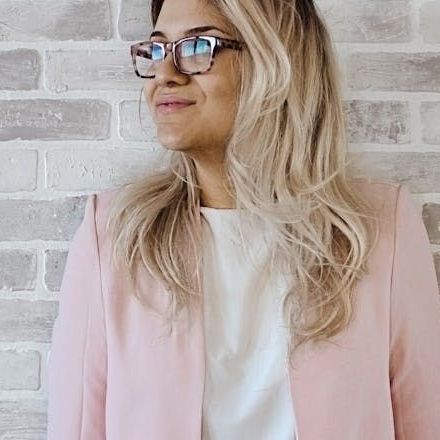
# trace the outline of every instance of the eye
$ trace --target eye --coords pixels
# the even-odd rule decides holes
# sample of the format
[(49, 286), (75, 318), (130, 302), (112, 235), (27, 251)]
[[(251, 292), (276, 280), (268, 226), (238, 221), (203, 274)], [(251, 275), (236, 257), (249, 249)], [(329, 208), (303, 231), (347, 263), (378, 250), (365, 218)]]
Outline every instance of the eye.
[(155, 60), (159, 60), (162, 59), (162, 51), (161, 47), (156, 44), (153, 44), (151, 47), (151, 59)]

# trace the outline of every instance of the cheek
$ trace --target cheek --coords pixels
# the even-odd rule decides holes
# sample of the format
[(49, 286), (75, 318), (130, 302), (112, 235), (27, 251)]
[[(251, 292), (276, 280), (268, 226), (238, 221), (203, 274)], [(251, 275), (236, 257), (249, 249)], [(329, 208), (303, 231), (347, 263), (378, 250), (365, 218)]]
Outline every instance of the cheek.
[(236, 91), (234, 85), (230, 82), (223, 81), (215, 85), (215, 87), (210, 87), (206, 94), (206, 105), (209, 109), (209, 112), (217, 115), (217, 120), (221, 123), (227, 122), (234, 117), (236, 101)]

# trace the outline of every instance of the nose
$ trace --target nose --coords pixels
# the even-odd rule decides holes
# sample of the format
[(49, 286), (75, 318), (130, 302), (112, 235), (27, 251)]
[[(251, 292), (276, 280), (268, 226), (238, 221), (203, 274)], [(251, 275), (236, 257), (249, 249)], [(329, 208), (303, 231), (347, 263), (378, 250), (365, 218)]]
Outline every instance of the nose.
[(167, 51), (165, 54), (165, 58), (160, 62), (156, 68), (155, 79), (158, 83), (165, 82), (169, 82), (171, 81), (180, 82), (188, 76), (179, 72), (179, 71), (174, 63), (172, 51)]

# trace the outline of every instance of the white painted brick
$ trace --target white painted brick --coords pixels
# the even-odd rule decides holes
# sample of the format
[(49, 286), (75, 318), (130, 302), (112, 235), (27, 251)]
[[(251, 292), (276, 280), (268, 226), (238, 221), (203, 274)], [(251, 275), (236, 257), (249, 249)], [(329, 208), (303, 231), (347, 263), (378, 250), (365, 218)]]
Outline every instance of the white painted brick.
[(37, 261), (35, 252), (31, 251), (16, 249), (0, 249), (0, 289), (5, 289), (13, 291), (18, 290), (35, 290), (37, 273)]
[(0, 90), (30, 90), (37, 89), (39, 85), (39, 80), (41, 72), (41, 62), (39, 54), (36, 50), (22, 49), (14, 49), (16, 50), (4, 51), (0, 51)]
[(0, 401), (0, 431), (4, 440), (46, 440), (47, 411), (46, 409), (47, 405), (46, 401), (39, 399), (18, 399), (16, 400), (8, 400)]
[(68, 253), (68, 251), (58, 250), (45, 250), (45, 274), (44, 278), (45, 284), (48, 289), (52, 291), (56, 291), (60, 290), (62, 279), (64, 272), (65, 265)]
[(440, 92), (440, 52), (410, 53), (391, 53), (379, 52), (377, 53), (356, 53), (350, 56), (348, 60), (348, 84), (352, 89), (365, 90), (406, 91), (417, 92)]
[(422, 214), (423, 218), (429, 237), (431, 243), (440, 245), (440, 203), (425, 203), (423, 206), (423, 210)]
[(83, 217), (87, 196), (82, 196), (78, 197), (69, 197), (60, 199), (48, 200), (0, 200), (0, 211), (2, 214), (0, 217), (0, 241), (35, 240), (35, 239), (48, 240), (70, 240), (78, 227)]
[(44, 301), (42, 300), (30, 301), (19, 299), (0, 299), (0, 341), (5, 342), (31, 341), (48, 343), (51, 339), (52, 330), (55, 319), (58, 313), (58, 301)]
[(147, 151), (123, 149), (125, 150), (58, 150), (48, 151), (46, 160), (48, 173), (47, 180), (48, 189), (80, 191), (86, 189), (101, 190), (114, 187), (118, 185), (140, 177), (151, 169), (152, 161), (156, 158), (155, 154)]
[(421, 102), (421, 118), (422, 124), (423, 142), (430, 144), (440, 144), (440, 102)]
[(158, 140), (156, 132), (156, 126), (148, 110), (147, 105), (144, 99), (142, 99), (140, 105), (140, 115), (139, 112), (139, 101), (125, 101), (119, 104), (119, 135), (126, 141), (146, 141), (154, 143), (158, 143)]
[(366, 142), (387, 144), (394, 143), (410, 143), (410, 115), (408, 103), (396, 101), (369, 101), (353, 100), (346, 102), (347, 118), (347, 126), (349, 141), (354, 142)]
[(126, 90), (140, 90), (143, 84), (143, 80), (136, 76), (133, 66), (128, 44), (126, 50), (84, 51), (79, 50), (67, 51), (51, 51), (47, 52), (46, 60), (47, 64), (47, 79), (46, 83), (48, 88), (58, 93), (70, 90), (90, 90), (94, 89), (99, 90), (113, 89)]
[(440, 4), (439, 0), (434, 0), (421, 4), (420, 21), (420, 28), (425, 42), (435, 44), (440, 42)]
[(408, 0), (370, 0), (366, 1), (352, 0), (317, 0), (317, 4), (322, 11), (323, 15), (329, 26), (334, 40), (340, 42), (382, 42), (387, 43), (406, 42), (410, 41), (412, 37), (411, 20), (411, 2)]
[(38, 390), (40, 387), (40, 376), (39, 378), (41, 356), (39, 352), (34, 350), (21, 351), (9, 350), (0, 351), (0, 390)]
[(436, 252), (435, 254), (434, 252), (434, 262), (436, 270), (437, 279), (438, 281), (439, 287), (440, 289), (440, 252)]
[(105, 40), (111, 38), (111, 20), (109, 0), (3, 0), (0, 3), (0, 41), (18, 41), (71, 40)]
[(0, 150), (0, 192), (32, 191), (36, 189), (37, 181), (38, 152), (34, 150)]
[(142, 40), (146, 40), (151, 32), (152, 30), (152, 26), (150, 18), (150, 1), (140, 0), (121, 0), (121, 4), (120, 13), (118, 21), (118, 27), (119, 33), (122, 39), (127, 41)]
[(31, 140), (35, 139), (44, 140), (100, 140), (109, 138), (110, 128), (111, 106), (102, 100), (76, 99), (66, 100), (44, 99), (30, 99), (28, 100), (8, 100), (0, 101), (0, 141), (4, 141), (16, 139)]

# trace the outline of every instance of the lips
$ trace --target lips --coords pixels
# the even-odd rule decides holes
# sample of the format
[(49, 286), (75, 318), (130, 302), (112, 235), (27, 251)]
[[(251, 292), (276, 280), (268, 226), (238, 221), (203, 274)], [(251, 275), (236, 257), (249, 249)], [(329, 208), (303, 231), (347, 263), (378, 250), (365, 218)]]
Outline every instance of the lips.
[(193, 104), (196, 102), (185, 98), (174, 95), (164, 95), (159, 97), (156, 101), (156, 106), (169, 105), (188, 105)]
[(176, 112), (177, 111), (190, 107), (193, 104), (180, 103), (172, 102), (174, 103), (165, 104), (161, 104), (157, 106), (157, 112), (160, 114), (164, 114), (164, 115)]
[(191, 100), (182, 96), (175, 94), (162, 94), (157, 97), (155, 101), (156, 109), (158, 115), (164, 115), (162, 116), (170, 115), (176, 113), (184, 112), (186, 108), (187, 108), (196, 103), (196, 101)]

